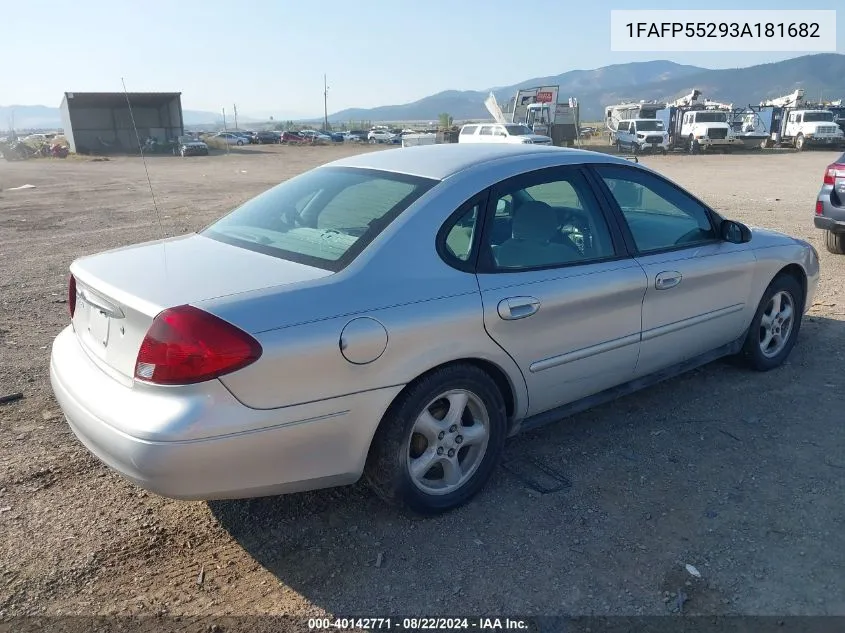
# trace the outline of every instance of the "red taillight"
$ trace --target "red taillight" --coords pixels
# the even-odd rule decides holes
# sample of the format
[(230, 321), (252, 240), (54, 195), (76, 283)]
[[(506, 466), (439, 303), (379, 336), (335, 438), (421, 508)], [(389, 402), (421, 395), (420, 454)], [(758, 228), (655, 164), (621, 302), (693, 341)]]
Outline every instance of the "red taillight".
[(261, 345), (247, 333), (211, 314), (191, 306), (184, 305), (163, 311), (155, 318), (140, 347), (135, 370), (135, 378), (151, 383), (172, 385), (196, 383), (215, 378), (242, 368), (256, 361), (262, 353)]
[(833, 163), (826, 168), (823, 181), (824, 184), (834, 185), (836, 178), (845, 178), (845, 164), (839, 163)]
[(74, 276), (70, 274), (68, 285), (68, 299), (67, 297), (68, 308), (71, 319), (73, 319), (75, 313), (77, 293), (76, 286), (76, 281)]
[(823, 213), (823, 203), (821, 200), (817, 200), (815, 210), (816, 215), (822, 215)]

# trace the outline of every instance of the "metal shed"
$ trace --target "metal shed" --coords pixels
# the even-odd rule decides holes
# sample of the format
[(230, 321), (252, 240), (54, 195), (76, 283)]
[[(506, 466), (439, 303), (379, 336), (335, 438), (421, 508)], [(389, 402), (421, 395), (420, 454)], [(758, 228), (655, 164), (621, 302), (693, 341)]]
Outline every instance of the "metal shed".
[(61, 118), (65, 136), (72, 152), (80, 153), (125, 152), (134, 153), (138, 151), (138, 142), (127, 102), (127, 96), (141, 141), (151, 136), (162, 142), (177, 138), (184, 133), (181, 93), (109, 93), (83, 93), (65, 92), (60, 108)]

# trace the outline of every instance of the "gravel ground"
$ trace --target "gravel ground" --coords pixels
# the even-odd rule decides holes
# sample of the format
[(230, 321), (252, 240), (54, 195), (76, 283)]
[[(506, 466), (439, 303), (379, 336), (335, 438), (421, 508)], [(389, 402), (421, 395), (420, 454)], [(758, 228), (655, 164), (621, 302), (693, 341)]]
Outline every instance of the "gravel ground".
[[(845, 257), (827, 254), (810, 217), (823, 170), (835, 154), (820, 152), (717, 156), (661, 156), (643, 159), (733, 218), (809, 239), (821, 253), (821, 287), (789, 362), (779, 370), (757, 375), (720, 362), (514, 440), (506, 450), (512, 468), (500, 468), (484, 492), (470, 505), (443, 517), (423, 520), (395, 513), (361, 486), (239, 502), (189, 503), (161, 499), (124, 481), (90, 456), (66, 427), (51, 393), (48, 377), (49, 345), (66, 321), (66, 269), (74, 257), (161, 236), (139, 158), (0, 163), (0, 312), (0, 394), (23, 392), (23, 399), (0, 406), (0, 616), (76, 614), (419, 614), (480, 613), (633, 615), (690, 614), (845, 614), (845, 489), (845, 440), (841, 395), (845, 385)], [(153, 157), (147, 162), (167, 235), (193, 231), (276, 182), (341, 155), (375, 149), (367, 147), (258, 147), (198, 158)], [(531, 465), (530, 457), (556, 472), (557, 491), (540, 493), (518, 475)], [(694, 565), (702, 577), (689, 574), (686, 564)], [(35, 189), (7, 191), (27, 183)]]

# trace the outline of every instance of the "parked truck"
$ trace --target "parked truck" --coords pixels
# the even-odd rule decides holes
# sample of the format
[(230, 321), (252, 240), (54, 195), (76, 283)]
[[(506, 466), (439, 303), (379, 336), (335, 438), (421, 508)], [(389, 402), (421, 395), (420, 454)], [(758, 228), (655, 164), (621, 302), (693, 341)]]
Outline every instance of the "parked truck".
[(797, 89), (794, 93), (773, 99), (760, 102), (760, 109), (771, 109), (771, 121), (768, 138), (761, 142), (761, 147), (790, 146), (800, 151), (810, 147), (824, 146), (829, 147), (842, 147), (845, 142), (845, 134), (838, 124), (834, 112), (822, 105), (804, 101), (804, 89)]
[(728, 118), (730, 106), (707, 101), (703, 103), (697, 102), (702, 91), (694, 90), (669, 104), (669, 126), (670, 146), (675, 149), (682, 149), (694, 154), (704, 150), (718, 149), (728, 152), (741, 143), (738, 142)]
[[(570, 97), (565, 103), (558, 102), (559, 86), (540, 86), (542, 87), (520, 89), (503, 113), (499, 111), (505, 122), (525, 125), (536, 134), (551, 137), (553, 145), (570, 147), (579, 143), (580, 133), (579, 105), (576, 98)], [(484, 103), (497, 121), (497, 105), (489, 99)]]

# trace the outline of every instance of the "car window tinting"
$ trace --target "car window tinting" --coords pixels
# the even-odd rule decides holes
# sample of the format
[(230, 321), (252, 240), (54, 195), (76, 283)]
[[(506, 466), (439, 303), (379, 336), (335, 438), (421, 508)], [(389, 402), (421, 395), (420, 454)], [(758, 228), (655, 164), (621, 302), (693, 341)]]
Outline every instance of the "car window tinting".
[(480, 203), (476, 203), (469, 207), (466, 212), (456, 219), (446, 235), (445, 242), (446, 251), (452, 256), (461, 261), (465, 262), (469, 260), (471, 254), (473, 241), (480, 211)]
[(247, 202), (200, 233), (205, 236), (241, 247), (305, 264), (336, 271), (346, 266), (392, 221), (438, 181), (382, 171), (335, 167), (324, 167), (306, 173), (282, 183)]
[(482, 246), (491, 253), (495, 271), (527, 270), (593, 262), (616, 256), (610, 230), (587, 184), (577, 171), (561, 170), (539, 178), (531, 176), (523, 179), (514, 179), (513, 183), (502, 187), (496, 192), (495, 209), (491, 228), (485, 230), (487, 242)]
[(621, 210), (638, 250), (642, 253), (680, 247), (717, 239), (705, 206), (679, 189), (641, 169), (604, 165), (597, 168)]

